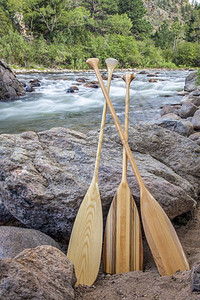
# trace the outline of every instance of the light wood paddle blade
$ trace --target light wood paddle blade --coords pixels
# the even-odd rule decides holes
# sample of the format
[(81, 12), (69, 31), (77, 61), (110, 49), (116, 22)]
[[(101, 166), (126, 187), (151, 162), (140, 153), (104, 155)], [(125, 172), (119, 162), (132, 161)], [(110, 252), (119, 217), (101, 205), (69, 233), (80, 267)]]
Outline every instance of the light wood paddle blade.
[(92, 58), (86, 61), (94, 70), (101, 87), (104, 97), (107, 102), (108, 106), (121, 140), (134, 173), (140, 188), (140, 195), (142, 219), (144, 227), (146, 237), (151, 250), (155, 261), (159, 271), (160, 275), (170, 275), (174, 274), (177, 270), (189, 270), (189, 265), (186, 257), (177, 235), (169, 219), (162, 208), (149, 192), (145, 186), (142, 179), (136, 164), (129, 146), (127, 142), (115, 111), (106, 89), (104, 85), (103, 81), (98, 69), (98, 64), (99, 60), (96, 58)]
[[(68, 248), (67, 256), (74, 265), (76, 277), (77, 279), (76, 286), (80, 284), (88, 285), (89, 286), (93, 284), (98, 274), (100, 264), (102, 247), (103, 227), (103, 222), (102, 209), (100, 195), (98, 185), (98, 173), (100, 160), (100, 156), (102, 147), (103, 137), (106, 115), (107, 105), (105, 103), (102, 115), (101, 127), (100, 132), (95, 165), (93, 178), (89, 188), (83, 200), (76, 217), (72, 231)], [(109, 89), (113, 71), (118, 62), (117, 60), (110, 58), (109, 61), (109, 68), (108, 89)]]
[(114, 274), (125, 272), (134, 271), (143, 269), (143, 257), (142, 236), (141, 232), (140, 221), (137, 208), (132, 196), (128, 183), (121, 183), (118, 188), (117, 192), (112, 202), (107, 218), (104, 237), (103, 254), (103, 264), (104, 272)]
[[(123, 150), (122, 179), (111, 205), (107, 218), (104, 236), (103, 255), (103, 266), (104, 272), (112, 274), (133, 271), (143, 269), (143, 255), (142, 238), (139, 215), (127, 181), (127, 159), (125, 150)], [(131, 81), (136, 77), (132, 74), (124, 74), (123, 79), (126, 83), (126, 96), (125, 115), (124, 132), (127, 141), (128, 139), (129, 115), (129, 88)]]
[(102, 214), (101, 201), (97, 182), (92, 180), (91, 184), (84, 198), (77, 214), (71, 235), (68, 250), (67, 256), (74, 265), (77, 280), (76, 285), (80, 284), (84, 284), (89, 286), (93, 284), (96, 279), (99, 269), (100, 261), (101, 257), (102, 231), (103, 225), (102, 218)]
[(189, 270), (189, 265), (181, 244), (172, 224), (164, 211), (147, 189), (144, 186), (140, 192), (141, 206), (141, 212), (143, 225), (146, 237), (156, 264), (159, 271), (160, 275), (164, 276), (168, 276), (173, 275), (176, 271), (180, 271)]

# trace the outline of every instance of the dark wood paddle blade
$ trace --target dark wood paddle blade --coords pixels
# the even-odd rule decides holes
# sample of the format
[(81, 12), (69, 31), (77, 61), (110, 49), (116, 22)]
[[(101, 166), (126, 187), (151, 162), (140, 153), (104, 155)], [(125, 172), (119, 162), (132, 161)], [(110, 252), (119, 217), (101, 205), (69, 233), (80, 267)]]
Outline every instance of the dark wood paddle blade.
[(159, 204), (145, 187), (141, 190), (141, 212), (144, 230), (149, 245), (156, 264), (159, 271), (160, 275), (165, 276), (169, 276), (173, 274), (178, 271), (190, 270), (189, 265), (183, 249), (175, 230), (166, 214)]
[(84, 198), (77, 214), (71, 235), (67, 255), (70, 261), (74, 264), (76, 277), (77, 279), (76, 285), (80, 284), (84, 284), (89, 286), (93, 284), (96, 279), (99, 269), (100, 261), (101, 257), (103, 228), (102, 214), (102, 210), (100, 196), (97, 182), (93, 180)]
[(119, 185), (117, 192), (112, 202), (107, 218), (104, 237), (103, 254), (103, 264), (104, 272), (108, 273), (113, 274), (132, 271), (139, 270), (143, 270), (143, 255), (142, 238), (139, 215), (136, 205), (134, 201), (129, 187), (127, 182)]

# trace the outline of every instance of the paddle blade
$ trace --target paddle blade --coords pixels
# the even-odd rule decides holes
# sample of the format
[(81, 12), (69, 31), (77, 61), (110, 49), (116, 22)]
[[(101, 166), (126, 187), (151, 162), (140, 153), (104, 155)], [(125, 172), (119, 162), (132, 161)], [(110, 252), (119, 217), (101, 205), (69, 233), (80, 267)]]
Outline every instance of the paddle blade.
[(113, 200), (108, 214), (107, 219), (105, 230), (104, 238), (103, 255), (103, 264), (104, 272), (112, 274), (132, 271), (139, 270), (143, 270), (143, 256), (142, 237), (141, 232), (140, 221), (137, 208), (132, 196), (130, 189), (127, 183), (121, 183)]
[(102, 216), (102, 210), (100, 196), (97, 182), (93, 180), (87, 192), (79, 209), (73, 228), (70, 239), (67, 255), (70, 261), (74, 264), (76, 277), (77, 279), (76, 285), (81, 284), (87, 285), (89, 286), (93, 284), (96, 279), (99, 269), (101, 256), (102, 244), (103, 225)]
[(180, 270), (180, 271), (189, 270), (189, 265), (183, 249), (180, 242), (175, 230), (166, 214), (159, 204), (144, 186), (141, 191), (140, 200), (141, 198), (141, 212), (144, 230), (150, 248), (156, 264), (158, 269), (161, 276), (169, 276)]

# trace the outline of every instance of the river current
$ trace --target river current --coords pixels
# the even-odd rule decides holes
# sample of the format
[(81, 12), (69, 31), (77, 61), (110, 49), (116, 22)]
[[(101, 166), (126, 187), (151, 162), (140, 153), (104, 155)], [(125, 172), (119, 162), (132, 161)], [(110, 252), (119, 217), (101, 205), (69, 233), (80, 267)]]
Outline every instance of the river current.
[[(14, 101), (6, 102), (0, 102), (0, 133), (18, 133), (31, 130), (36, 132), (46, 130), (55, 127), (65, 127), (84, 132), (100, 127), (101, 117), (104, 103), (104, 99), (100, 88), (95, 89), (86, 87), (82, 84), (78, 86), (79, 90), (72, 93), (67, 93), (66, 90), (72, 85), (77, 84), (76, 79), (83, 77), (91, 81), (97, 80), (93, 72), (85, 72), (83, 73), (56, 73), (52, 74), (40, 73), (18, 74), (17, 77), (20, 81), (28, 84), (30, 80), (37, 79), (41, 80), (41, 86), (35, 89), (35, 92), (29, 93), (22, 97)], [(186, 77), (190, 71), (184, 70), (178, 70), (172, 71), (160, 70), (154, 83), (149, 82), (150, 77), (145, 74), (139, 74), (135, 73), (136, 77), (130, 87), (130, 124), (134, 124), (145, 121), (148, 122), (153, 122), (160, 116), (160, 107), (166, 104), (173, 104), (180, 103), (181, 97), (177, 95), (177, 92), (183, 90)], [(110, 97), (122, 125), (124, 121), (124, 107), (126, 91), (124, 81), (120, 78), (116, 78), (111, 82)], [(113, 124), (112, 119), (108, 112), (106, 123)], [(117, 71), (116, 75), (122, 76), (123, 72)]]

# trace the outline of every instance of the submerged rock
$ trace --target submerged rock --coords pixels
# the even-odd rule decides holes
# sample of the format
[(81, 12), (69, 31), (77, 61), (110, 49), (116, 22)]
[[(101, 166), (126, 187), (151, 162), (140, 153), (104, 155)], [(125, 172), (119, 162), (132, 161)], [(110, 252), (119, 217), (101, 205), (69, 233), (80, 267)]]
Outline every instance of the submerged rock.
[[(53, 129), (37, 133), (29, 132), (14, 135), (4, 134), (0, 135), (0, 200), (8, 212), (28, 227), (37, 229), (53, 237), (57, 240), (66, 242), (69, 238), (76, 214), (91, 181), (93, 175), (98, 139), (98, 131), (91, 131), (87, 135), (71, 130), (63, 128), (53, 128)], [(200, 190), (199, 178), (200, 174), (200, 147), (191, 140), (167, 129), (154, 125), (141, 124), (140, 126), (131, 127), (129, 133), (129, 143), (141, 174), (148, 189), (163, 207), (168, 215), (172, 218), (192, 210)], [(106, 217), (111, 202), (121, 179), (122, 147), (119, 137), (114, 127), (108, 127), (105, 131), (99, 174), (99, 187), (102, 201), (104, 218)], [(129, 168), (128, 179), (134, 198), (138, 204), (139, 198), (139, 189), (133, 172)]]
[(7, 300), (36, 299), (40, 300), (44, 299), (53, 300), (57, 299), (62, 300), (70, 300), (74, 299), (74, 291), (73, 286), (76, 280), (72, 263), (68, 259), (60, 250), (50, 246), (39, 246), (39, 247), (25, 250), (19, 254), (14, 258), (7, 258), (0, 260), (0, 300)]

